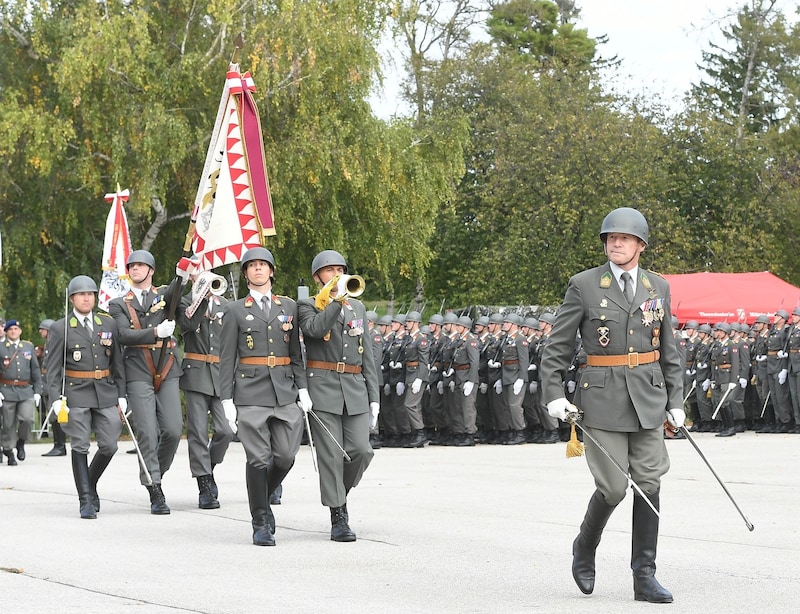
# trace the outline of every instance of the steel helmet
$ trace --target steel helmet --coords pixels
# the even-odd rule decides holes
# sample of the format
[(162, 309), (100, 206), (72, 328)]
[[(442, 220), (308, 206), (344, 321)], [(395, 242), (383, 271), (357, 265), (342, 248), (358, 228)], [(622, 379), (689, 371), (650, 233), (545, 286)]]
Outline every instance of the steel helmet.
[(378, 321), (378, 325), (382, 326), (386, 326), (391, 325), (392, 321), (392, 320), (391, 316), (387, 315), (385, 315), (380, 317)]
[(635, 236), (640, 239), (647, 245), (649, 241), (649, 230), (647, 222), (645, 218), (638, 210), (626, 207), (614, 209), (604, 219), (601, 226), (600, 235), (601, 240), (605, 245), (606, 239), (606, 235), (610, 233), (623, 233)]
[(48, 318), (41, 321), (38, 328), (40, 329), (49, 330), (54, 323), (54, 320)]
[(435, 314), (431, 315), (428, 321), (429, 324), (442, 325), (444, 319), (442, 315), (437, 313), (438, 314)]
[(141, 250), (135, 250), (131, 252), (126, 262), (126, 270), (134, 263), (142, 263), (148, 265), (151, 269), (155, 270), (155, 261), (153, 255), (147, 250), (139, 249)]
[(540, 325), (538, 320), (537, 319), (532, 317), (529, 317), (524, 320), (524, 325), (532, 329), (538, 330), (540, 329)]
[(504, 323), (510, 323), (519, 326), (523, 324), (523, 320), (519, 314), (515, 313), (508, 313), (504, 318)]
[(338, 252), (334, 250), (324, 250), (316, 255), (313, 260), (311, 268), (312, 276), (316, 274), (320, 269), (326, 266), (340, 266), (344, 267), (344, 273), (348, 272), (347, 264), (343, 256)]
[(698, 326), (699, 326), (697, 321), (693, 320), (688, 320), (684, 326), (684, 329), (690, 329), (697, 330)]
[(555, 314), (548, 312), (540, 314), (539, 319), (540, 323), (544, 322), (551, 325), (554, 325), (556, 320)]
[(471, 329), (473, 324), (472, 320), (469, 316), (463, 315), (458, 318), (456, 323), (457, 325), (466, 327), (467, 329)]
[(401, 324), (405, 324), (406, 318), (405, 314), (396, 314), (392, 316), (392, 322), (396, 322)]
[[(84, 275), (79, 275), (72, 278), (68, 285), (68, 296), (71, 296), (77, 293), (86, 292), (98, 292), (98, 288), (95, 282), (91, 277)], [(131, 262), (143, 262), (140, 260), (135, 260)]]
[(476, 320), (476, 325), (487, 326), (489, 323), (489, 318), (486, 316), (481, 316)]
[(443, 319), (443, 324), (452, 324), (457, 322), (458, 318), (454, 312), (451, 311), (446, 313)]
[(762, 314), (756, 317), (755, 323), (761, 323), (769, 325), (770, 324), (770, 320), (769, 316), (765, 314)]
[(378, 321), (378, 313), (372, 310), (370, 310), (366, 312), (366, 317), (369, 322), (373, 322), (373, 323)]
[(709, 334), (713, 333), (711, 328), (708, 324), (703, 324), (698, 327), (698, 332), (701, 333)]
[(241, 266), (243, 271), (247, 269), (248, 263), (257, 260), (267, 261), (270, 265), (274, 273), (276, 267), (273, 255), (268, 249), (259, 246), (250, 248), (244, 252), (241, 261)]
[(788, 321), (789, 317), (789, 312), (783, 309), (778, 309), (775, 313), (776, 316)]
[(713, 330), (718, 330), (722, 331), (727, 334), (729, 334), (731, 330), (731, 326), (729, 323), (725, 322), (718, 322), (714, 325)]
[(405, 318), (405, 322), (421, 322), (421, 315), (419, 311), (413, 310), (408, 312)]
[(501, 324), (503, 322), (503, 318), (502, 314), (498, 312), (499, 313), (493, 313), (489, 318), (489, 323)]

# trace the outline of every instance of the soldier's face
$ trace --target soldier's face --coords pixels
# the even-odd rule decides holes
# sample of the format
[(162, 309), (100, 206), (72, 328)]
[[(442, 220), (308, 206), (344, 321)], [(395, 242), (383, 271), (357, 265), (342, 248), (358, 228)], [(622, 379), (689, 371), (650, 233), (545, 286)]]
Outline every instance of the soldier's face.
[(606, 251), (610, 261), (624, 269), (628, 268), (632, 268), (638, 264), (639, 257), (646, 247), (643, 241), (632, 235), (624, 233), (609, 233), (606, 237)]
[(134, 262), (129, 265), (127, 269), (130, 278), (134, 285), (141, 284), (149, 284), (154, 272), (148, 264)]
[(339, 265), (331, 265), (320, 268), (315, 275), (315, 279), (324, 287), (335, 275), (343, 275), (345, 271), (343, 266)]
[(245, 271), (245, 276), (249, 285), (262, 289), (270, 283), (270, 279), (273, 274), (273, 270), (271, 266), (267, 261), (261, 260), (254, 260), (247, 263), (247, 267)]
[(10, 341), (15, 342), (20, 339), (22, 330), (21, 327), (15, 325), (10, 327), (9, 327), (5, 334)]
[(95, 307), (95, 296), (94, 292), (80, 292), (72, 295), (70, 299), (76, 311), (82, 314), (88, 314)]

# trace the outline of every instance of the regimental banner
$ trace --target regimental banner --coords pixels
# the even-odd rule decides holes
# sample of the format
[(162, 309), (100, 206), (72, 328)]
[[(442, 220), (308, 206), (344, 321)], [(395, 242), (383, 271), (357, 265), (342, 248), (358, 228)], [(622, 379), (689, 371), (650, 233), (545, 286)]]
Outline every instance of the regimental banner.
[(106, 312), (111, 300), (127, 293), (130, 287), (130, 280), (127, 274), (126, 263), (131, 251), (131, 244), (127, 219), (123, 204), (129, 199), (129, 190), (122, 190), (117, 184), (117, 192), (105, 194), (105, 200), (112, 203), (107, 219), (105, 233), (102, 266), (102, 276), (98, 296), (98, 308)]
[(252, 93), (256, 89), (249, 73), (241, 74), (237, 64), (231, 64), (228, 73), (194, 207), (195, 233), (192, 242), (192, 250), (199, 262), (196, 270), (201, 271), (240, 261), (245, 250), (264, 244), (264, 238), (275, 234), (274, 222), (263, 148), (260, 120)]

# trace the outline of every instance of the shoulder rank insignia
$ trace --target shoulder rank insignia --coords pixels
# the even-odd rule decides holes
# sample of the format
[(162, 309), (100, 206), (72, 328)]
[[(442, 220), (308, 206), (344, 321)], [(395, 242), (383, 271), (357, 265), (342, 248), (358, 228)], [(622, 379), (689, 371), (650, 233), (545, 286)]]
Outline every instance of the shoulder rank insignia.
[(613, 277), (610, 272), (605, 272), (600, 279), (600, 287), (606, 289), (611, 287)]
[(272, 301), (277, 305), (281, 305), (281, 302), (278, 296), (276, 295), (272, 295)]
[(69, 326), (72, 328), (76, 328), (78, 323), (77, 324), (77, 319), (75, 316), (71, 316), (69, 320)]
[(640, 275), (640, 279), (644, 287), (648, 289), (648, 290), (652, 289), (652, 285), (649, 279), (645, 273), (641, 271)]
[(249, 308), (254, 304), (254, 300), (252, 296), (248, 295), (244, 302), (244, 307)]

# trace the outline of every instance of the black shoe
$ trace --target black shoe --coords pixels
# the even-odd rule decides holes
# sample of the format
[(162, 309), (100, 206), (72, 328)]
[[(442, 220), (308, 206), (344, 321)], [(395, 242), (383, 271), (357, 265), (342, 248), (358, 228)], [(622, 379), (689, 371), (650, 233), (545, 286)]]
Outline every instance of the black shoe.
[(382, 448), (382, 443), (380, 435), (374, 434), (370, 434), (369, 439), (370, 445), (373, 450)]
[(198, 507), (201, 509), (218, 509), (220, 504), (216, 497), (212, 493), (210, 485), (210, 475), (197, 476), (198, 490), (199, 490)]
[(410, 438), (403, 446), (405, 448), (420, 448), (424, 447), (427, 442), (428, 444), (428, 439), (423, 430), (417, 430), (412, 434)]
[(648, 575), (642, 576), (634, 575), (634, 596), (636, 601), (646, 601), (652, 603), (673, 603), (673, 597), (671, 593), (660, 584), (654, 575)]
[(454, 435), (452, 444), (448, 444), (457, 447), (471, 447), (475, 445), (474, 439), (472, 435), (467, 433), (462, 434)]
[(126, 451), (127, 454), (136, 454), (137, 452), (135, 448), (135, 447)]
[(166, 502), (164, 494), (161, 488), (161, 484), (157, 483), (146, 487), (150, 495), (151, 507), (151, 514), (158, 515), (166, 515), (170, 514), (170, 509)]
[(41, 455), (44, 457), (66, 456), (67, 452), (66, 451), (66, 445), (55, 444), (51, 450)]
[(730, 428), (725, 428), (717, 433), (716, 432), (715, 437), (727, 437), (734, 436), (736, 435), (736, 431), (734, 427), (728, 427)]
[(17, 461), (14, 454), (14, 450), (12, 449), (10, 450), (4, 450), (4, 454), (8, 459), (8, 465), (10, 466), (14, 466), (18, 465)]
[(560, 438), (557, 430), (546, 430), (542, 438), (536, 443), (545, 444), (552, 444), (560, 442)]
[(513, 430), (509, 432), (509, 436), (503, 443), (503, 445), (521, 445), (527, 443), (526, 438), (522, 431)]
[(346, 505), (339, 507), (330, 507), (331, 517), (331, 540), (338, 542), (352, 542), (356, 541), (356, 534), (350, 528), (348, 523), (349, 519), (346, 509)]
[(22, 439), (18, 439), (16, 447), (17, 451), (17, 457), (19, 461), (24, 461), (26, 458), (25, 446), (24, 448), (25, 441)]

